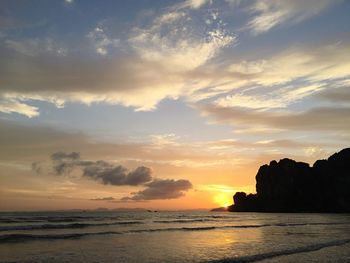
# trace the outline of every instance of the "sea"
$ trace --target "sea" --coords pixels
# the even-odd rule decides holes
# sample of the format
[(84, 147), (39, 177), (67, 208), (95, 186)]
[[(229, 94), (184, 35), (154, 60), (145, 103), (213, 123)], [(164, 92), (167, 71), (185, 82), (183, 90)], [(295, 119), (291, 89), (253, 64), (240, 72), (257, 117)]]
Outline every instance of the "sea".
[(0, 262), (47, 262), (51, 263), (74, 262), (111, 262), (218, 262), (350, 262), (350, 214), (309, 214), (247, 213), (212, 212), (176, 212), (138, 211), (134, 212), (116, 211), (94, 212), (32, 212), (0, 213)]

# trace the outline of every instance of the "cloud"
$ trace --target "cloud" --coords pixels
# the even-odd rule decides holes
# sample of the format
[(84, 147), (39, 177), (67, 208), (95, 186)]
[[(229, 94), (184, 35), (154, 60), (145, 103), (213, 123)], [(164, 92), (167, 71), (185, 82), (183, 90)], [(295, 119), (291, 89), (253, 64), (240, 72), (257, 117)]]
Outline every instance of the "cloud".
[(209, 3), (210, 5), (212, 2), (212, 0), (186, 0), (174, 6), (176, 10), (177, 9), (198, 9)]
[[(96, 161), (84, 160), (80, 159), (80, 153), (76, 152), (67, 153), (63, 152), (56, 152), (51, 155), (53, 174), (58, 175), (69, 174), (76, 168), (81, 170), (83, 176), (100, 182), (106, 185), (111, 185), (118, 186), (125, 185), (136, 186), (152, 181), (152, 171), (150, 168), (142, 166), (130, 171), (126, 168), (120, 165), (116, 165), (100, 160)], [(32, 167), (33, 171), (40, 172), (44, 169), (38, 162), (33, 162)]]
[[(203, 88), (203, 83), (189, 78), (190, 73), (207, 64), (220, 53), (222, 49), (235, 42), (236, 37), (224, 29), (224, 25), (218, 21), (208, 26), (192, 20), (187, 11), (171, 11), (167, 10), (148, 25), (133, 28), (127, 39), (123, 42), (124, 52), (115, 52), (119, 47), (119, 40), (107, 35), (108, 29), (98, 24), (87, 34), (96, 52), (103, 55), (97, 58), (88, 56), (83, 57), (77, 52), (71, 51), (69, 56), (57, 56), (58, 45), (52, 40), (34, 39), (8, 40), (7, 45), (1, 49), (0, 77), (2, 81), (0, 88), (0, 96), (7, 104), (1, 108), (4, 112), (16, 112), (30, 116), (36, 116), (40, 113), (37, 108), (19, 109), (19, 103), (26, 105), (32, 100), (46, 101), (62, 108), (66, 102), (78, 102), (86, 104), (101, 102), (134, 107), (137, 110), (153, 110), (162, 99), (169, 98), (176, 99), (182, 96), (186, 97), (198, 90)], [(86, 45), (82, 44), (82, 50)]]
[(188, 3), (191, 8), (197, 9), (201, 7), (207, 3), (212, 1), (208, 0), (187, 0)]
[(86, 165), (83, 169), (83, 176), (89, 177), (95, 180), (101, 181), (103, 184), (118, 185), (129, 185), (134, 186), (143, 184), (152, 181), (152, 175), (151, 177), (152, 172), (150, 168), (144, 167), (139, 167), (132, 171), (128, 172), (127, 173), (127, 169), (122, 166), (113, 166), (103, 161), (99, 161), (92, 164)]
[(335, 43), (326, 45), (302, 46), (295, 46), (278, 53), (274, 54), (267, 58), (248, 61), (244, 60), (238, 63), (231, 64), (229, 67), (229, 73), (236, 75), (241, 79), (248, 81), (253, 84), (267, 86), (285, 84), (294, 80), (302, 80), (310, 82), (317, 82), (329, 80), (333, 80), (350, 76), (349, 70), (350, 46), (346, 41), (342, 43)]
[[(40, 115), (40, 108), (31, 105), (32, 100), (45, 101), (63, 108), (66, 102), (77, 102), (89, 105), (100, 102), (131, 107), (138, 111), (155, 110), (159, 102), (165, 99), (181, 99), (190, 102), (216, 98), (219, 106), (238, 106), (259, 109), (280, 108), (302, 99), (318, 90), (315, 86), (325, 87), (323, 82), (349, 77), (350, 57), (349, 45), (345, 42), (326, 46), (294, 47), (267, 57), (253, 56), (251, 60), (239, 60), (231, 56), (219, 57), (223, 50), (229, 46), (237, 43), (237, 37), (228, 31), (226, 25), (220, 18), (220, 13), (215, 11), (204, 14), (199, 9), (213, 1), (183, 1), (183, 7), (176, 5), (162, 10), (161, 14), (148, 23), (133, 27), (123, 42), (111, 34), (112, 30), (103, 21), (93, 25), (83, 40), (89, 39), (95, 51), (102, 56), (81, 56), (91, 49), (88, 44), (81, 43), (79, 52), (69, 51), (69, 56), (64, 56), (67, 52), (63, 45), (51, 38), (15, 38), (5, 40), (5, 45), (0, 46), (1, 59), (0, 66), (0, 111), (7, 113), (18, 113), (31, 118)], [(253, 19), (262, 20), (272, 14), (287, 13), (275, 21), (271, 28), (287, 21), (298, 21), (320, 12), (331, 4), (328, 0), (294, 1), (270, 0), (272, 1), (255, 1), (250, 10), (255, 14)], [(281, 84), (280, 92), (269, 93), (264, 87), (274, 87)], [(255, 89), (256, 94), (243, 91), (236, 93), (237, 89)], [(241, 1), (228, 1), (236, 5)], [(252, 21), (251, 26), (253, 31), (256, 25)], [(209, 16), (211, 23), (205, 23)], [(267, 100), (267, 96), (274, 97)], [(302, 89), (309, 87), (307, 91)]]
[(37, 107), (26, 104), (21, 102), (21, 101), (15, 99), (1, 98), (0, 96), (0, 112), (7, 113), (16, 113), (24, 115), (30, 118), (34, 117), (39, 115), (39, 110)]
[(239, 147), (241, 149), (246, 148), (250, 148), (254, 149), (259, 148), (276, 148), (274, 149), (283, 148), (290, 148), (288, 149), (296, 148), (296, 149), (313, 147), (320, 146), (329, 146), (329, 144), (320, 143), (304, 142), (296, 140), (286, 139), (265, 140), (255, 141), (246, 141), (230, 139), (222, 140), (214, 141), (209, 143), (209, 147), (216, 149), (222, 149), (226, 148), (230, 149)]
[[(311, 97), (317, 102), (320, 102), (318, 94), (325, 94), (349, 82), (350, 77), (350, 73), (348, 69), (350, 66), (350, 47), (347, 42), (315, 46), (312, 48), (309, 46), (296, 46), (272, 55), (268, 58), (259, 58), (249, 61), (244, 60), (230, 65), (221, 71), (219, 77), (226, 80), (226, 84), (222, 86), (217, 85), (213, 90), (218, 98), (214, 101), (219, 107), (241, 107), (249, 109), (271, 110), (281, 108), (286, 108), (295, 103)], [(220, 96), (224, 92), (228, 95)], [(213, 71), (217, 72), (220, 70), (216, 69)]]
[(259, 34), (268, 31), (273, 28), (280, 25), (287, 23), (291, 24), (295, 24), (300, 22), (313, 16), (317, 15), (331, 5), (336, 3), (340, 1), (328, 0), (310, 0), (306, 1), (302, 0), (257, 0), (249, 9), (251, 13), (256, 15), (248, 22), (247, 26), (253, 34)]
[(65, 56), (67, 52), (66, 48), (59, 44), (54, 40), (50, 38), (42, 38), (44, 39), (36, 38), (28, 38), (30, 39), (18, 40), (13, 40), (9, 39), (5, 40), (5, 43), (8, 48), (13, 50), (21, 54), (28, 56), (37, 56), (41, 54), (50, 54), (56, 56)]
[(95, 47), (95, 50), (98, 54), (103, 55), (107, 55), (110, 48), (115, 48), (119, 46), (120, 44), (120, 40), (116, 38), (115, 39), (111, 38), (109, 38), (105, 32), (105, 31), (101, 26), (97, 26), (95, 29), (90, 32), (89, 32), (87, 36), (92, 42)]
[(192, 185), (190, 181), (181, 179), (180, 180), (166, 179), (156, 179), (149, 183), (146, 184), (147, 188), (143, 190), (133, 193), (131, 197), (125, 197), (120, 200), (125, 201), (132, 201), (153, 200), (172, 199), (176, 199), (184, 196), (185, 192), (191, 189)]
[(333, 103), (350, 103), (350, 80), (348, 80), (343, 84), (347, 86), (344, 86), (338, 87), (331, 89), (326, 90), (318, 94), (318, 97), (324, 100), (326, 100)]
[(117, 200), (113, 197), (104, 197), (100, 198), (95, 198), (89, 200), (96, 201), (112, 201)]
[[(147, 200), (170, 199), (175, 199), (183, 196), (185, 192), (192, 188), (192, 184), (187, 180), (159, 179), (152, 179), (152, 171), (150, 168), (142, 166), (130, 171), (126, 168), (120, 165), (115, 165), (101, 160), (95, 161), (81, 160), (79, 152), (64, 153), (66, 152), (56, 152), (51, 155), (51, 159), (53, 163), (52, 167), (55, 175), (70, 174), (75, 168), (80, 169), (82, 176), (98, 181), (105, 185), (122, 186), (146, 186), (146, 189), (133, 193), (131, 197), (126, 197), (116, 201), (138, 201)], [(32, 170), (37, 173), (42, 173), (44, 168), (41, 163), (35, 162), (32, 165)], [(91, 199), (98, 201), (109, 201), (116, 200), (112, 197), (104, 198)]]
[(31, 167), (32, 171), (33, 171), (37, 174), (41, 174), (42, 172), (42, 167), (40, 163), (41, 162), (33, 162)]
[(51, 155), (51, 159), (54, 161), (75, 161), (80, 159), (80, 153), (76, 152), (67, 153), (61, 152), (56, 152)]
[(289, 106), (290, 104), (298, 102), (306, 97), (318, 92), (325, 88), (325, 84), (318, 83), (310, 85), (302, 86), (296, 88), (292, 86), (283, 87), (272, 92), (267, 92), (263, 94), (253, 95), (246, 95), (242, 93), (238, 93), (233, 95), (228, 95), (224, 97), (218, 98), (215, 102), (218, 106), (225, 107), (241, 107), (253, 109), (264, 109), (285, 108)]
[(133, 33), (128, 41), (135, 50), (144, 60), (152, 62), (158, 62), (168, 69), (169, 73), (174, 72), (181, 72), (193, 70), (203, 65), (216, 55), (222, 49), (235, 41), (235, 36), (226, 32), (223, 28), (215, 27), (208, 29), (200, 36), (192, 31), (196, 30), (194, 25), (188, 25), (191, 20), (185, 12), (168, 12), (155, 19), (154, 23), (147, 28), (134, 28)]
[(248, 110), (236, 107), (222, 107), (208, 104), (206, 105), (198, 105), (197, 108), (201, 111), (203, 115), (213, 118), (216, 122), (228, 124), (235, 126), (242, 126), (267, 127), (276, 128), (284, 130), (299, 130), (306, 131), (314, 130), (318, 131), (322, 130), (324, 131), (328, 130), (337, 131), (350, 131), (350, 108), (346, 107), (322, 107), (314, 108), (301, 112), (271, 112), (255, 110)]
[[(77, 165), (80, 158), (80, 153), (76, 152), (68, 153), (69, 154), (62, 152), (56, 152), (51, 155), (51, 159), (54, 163), (53, 168), (55, 174), (60, 175), (68, 173), (70, 173), (75, 166)], [(33, 163), (36, 164), (38, 163)]]

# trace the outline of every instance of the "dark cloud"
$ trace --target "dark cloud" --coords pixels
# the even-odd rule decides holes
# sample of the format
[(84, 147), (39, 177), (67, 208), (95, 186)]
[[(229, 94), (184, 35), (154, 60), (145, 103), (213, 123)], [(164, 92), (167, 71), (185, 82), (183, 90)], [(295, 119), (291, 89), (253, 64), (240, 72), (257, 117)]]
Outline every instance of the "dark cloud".
[(120, 200), (125, 201), (133, 201), (152, 200), (171, 199), (175, 199), (184, 196), (185, 192), (192, 188), (192, 185), (190, 181), (181, 179), (180, 180), (166, 179), (157, 179), (147, 184), (146, 183), (147, 188), (143, 190), (133, 193), (131, 197), (125, 197)]
[[(94, 161), (82, 160), (78, 152), (67, 153), (59, 151), (54, 153), (51, 155), (52, 165), (52, 170), (55, 175), (70, 174), (75, 168), (80, 170), (83, 177), (87, 177), (106, 185), (123, 186), (127, 185), (132, 186), (136, 186), (143, 185), (147, 187), (143, 190), (132, 193), (132, 197), (125, 197), (118, 200), (112, 197), (96, 198), (90, 200), (96, 201), (124, 202), (133, 201), (141, 201), (167, 199), (175, 199), (184, 195), (186, 191), (192, 188), (191, 182), (183, 179), (179, 180), (169, 179), (152, 179), (152, 171), (150, 168), (142, 166), (130, 171), (126, 168), (120, 165), (115, 165), (102, 160)], [(31, 169), (37, 173), (42, 173), (42, 163), (38, 162), (34, 162)]]
[[(58, 175), (67, 174), (71, 173), (74, 168), (79, 168), (82, 172), (82, 176), (102, 182), (103, 184), (118, 185), (127, 185), (136, 186), (152, 181), (152, 171), (150, 168), (142, 166), (130, 171), (126, 168), (120, 165), (116, 165), (100, 160), (96, 161), (82, 160), (80, 157), (80, 153), (76, 152), (67, 153), (63, 152), (56, 152), (51, 155), (53, 174)], [(40, 163), (36, 162), (32, 164), (32, 170), (38, 173), (42, 171)]]
[(53, 162), (53, 167), (52, 167), (55, 174), (60, 175), (64, 174), (69, 173), (72, 171), (75, 166), (79, 165), (80, 155), (78, 152), (65, 153), (63, 152), (56, 152), (51, 155), (51, 159)]
[(248, 110), (237, 107), (224, 107), (208, 104), (196, 106), (201, 111), (203, 115), (211, 117), (220, 123), (230, 124), (234, 126), (238, 125), (247, 126), (261, 126), (281, 129), (298, 130), (323, 130), (346, 131), (350, 131), (350, 107), (323, 107), (315, 108), (302, 112), (295, 113), (287, 112), (271, 112), (255, 110)]
[(104, 184), (119, 185), (130, 185), (134, 186), (143, 184), (152, 181), (152, 175), (151, 177), (152, 172), (150, 168), (144, 167), (139, 167), (132, 171), (128, 172), (128, 170), (122, 166), (114, 166), (107, 163), (103, 161), (98, 161), (94, 163), (86, 165), (83, 170), (83, 175), (100, 181)]
[(68, 153), (60, 152), (56, 152), (51, 155), (51, 159), (55, 161), (61, 161), (68, 160), (72, 160), (72, 161), (80, 159), (80, 153), (76, 152), (72, 152), (67, 154)]
[(53, 169), (55, 174), (60, 175), (67, 173), (70, 173), (74, 167), (78, 164), (79, 164), (78, 160), (80, 159), (80, 154), (77, 152), (66, 153), (62, 152), (56, 152), (51, 155), (51, 159), (54, 163), (53, 165)]
[(35, 173), (40, 174), (42, 173), (42, 168), (40, 162), (33, 162), (32, 165), (32, 169)]
[(128, 174), (126, 177), (125, 183), (129, 185), (137, 185), (141, 183), (142, 182), (148, 182), (152, 180), (151, 173), (152, 173), (151, 169), (147, 167), (141, 166), (142, 167), (138, 167), (134, 170), (128, 173)]

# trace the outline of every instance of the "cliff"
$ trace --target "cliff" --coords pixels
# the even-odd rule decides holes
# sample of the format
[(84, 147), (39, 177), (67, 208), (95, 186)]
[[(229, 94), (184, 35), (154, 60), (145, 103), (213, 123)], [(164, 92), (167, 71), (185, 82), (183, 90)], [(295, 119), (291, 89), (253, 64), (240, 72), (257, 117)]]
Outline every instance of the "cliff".
[(308, 163), (299, 162), (289, 159), (283, 159), (279, 161), (271, 161), (269, 165), (266, 164), (260, 167), (256, 176), (256, 194), (247, 194), (243, 192), (236, 193), (233, 198), (234, 203), (228, 210), (237, 212), (244, 211), (271, 212), (350, 212), (350, 147), (331, 156), (326, 160), (317, 160), (311, 168)]

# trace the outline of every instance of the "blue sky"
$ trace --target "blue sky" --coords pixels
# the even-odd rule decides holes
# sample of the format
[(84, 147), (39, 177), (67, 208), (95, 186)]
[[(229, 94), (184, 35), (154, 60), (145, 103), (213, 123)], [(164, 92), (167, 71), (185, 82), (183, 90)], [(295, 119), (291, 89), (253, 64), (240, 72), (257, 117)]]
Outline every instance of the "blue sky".
[[(23, 200), (13, 197), (20, 193), (26, 198), (36, 198), (31, 209), (45, 207), (44, 199), (48, 195), (55, 195), (58, 207), (67, 207), (63, 197), (69, 195), (72, 188), (79, 189), (70, 198), (82, 201), (75, 206), (92, 207), (97, 204), (89, 199), (111, 197), (119, 202), (104, 201), (103, 205), (141, 205), (135, 202), (135, 189), (139, 191), (164, 184), (144, 182), (136, 186), (107, 183), (96, 175), (91, 178), (84, 177), (85, 162), (105, 170), (121, 165), (131, 172), (138, 167), (149, 167), (153, 177), (174, 185), (175, 192), (161, 198), (148, 197), (145, 206), (161, 207), (170, 200), (179, 208), (186, 203), (189, 207), (212, 206), (219, 189), (226, 189), (228, 200), (237, 189), (254, 190), (255, 171), (264, 162), (285, 157), (311, 162), (344, 148), (349, 140), (350, 123), (349, 88), (350, 81), (349, 2), (338, 0), (274, 0), (268, 1), (240, 0), (122, 1), (82, 1), (78, 0), (36, 1), (1, 1), (0, 17), (0, 117), (3, 141), (7, 145), (0, 158), (0, 171), (16, 175), (4, 178), (5, 186), (1, 193), (14, 204)], [(53, 174), (51, 166), (68, 159), (73, 170), (63, 177)], [(43, 192), (39, 185), (49, 185), (51, 181), (64, 185), (73, 185), (64, 190)], [(70, 154), (57, 161), (49, 157), (56, 152), (79, 152), (81, 161), (71, 160)], [(46, 174), (38, 182), (32, 167), (32, 163), (41, 163)], [(15, 181), (24, 177), (29, 181), (19, 185)], [(98, 159), (111, 164), (99, 166)], [(125, 196), (131, 196), (126, 203), (121, 202)], [(191, 186), (182, 183), (181, 179), (191, 182)]]

